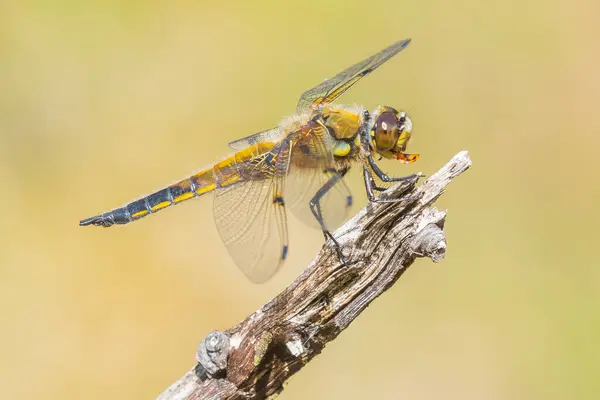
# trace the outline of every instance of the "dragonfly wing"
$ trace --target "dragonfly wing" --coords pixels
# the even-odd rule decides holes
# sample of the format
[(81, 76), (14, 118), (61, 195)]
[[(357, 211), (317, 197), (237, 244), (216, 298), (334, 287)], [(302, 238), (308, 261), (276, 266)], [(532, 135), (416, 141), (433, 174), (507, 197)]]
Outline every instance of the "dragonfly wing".
[[(311, 227), (322, 229), (321, 222), (327, 230), (333, 230), (339, 226), (347, 216), (352, 200), (351, 194), (340, 173), (335, 170), (334, 156), (331, 151), (333, 144), (333, 140), (326, 127), (316, 122), (310, 122), (294, 144), (292, 150), (291, 163), (286, 184), (286, 202), (296, 217)], [(319, 209), (322, 220), (318, 220), (313, 212), (316, 202), (311, 209), (311, 203), (319, 199)]]
[(264, 154), (261, 159), (257, 159), (241, 164), (236, 167), (242, 177), (238, 183), (216, 189), (215, 193), (213, 209), (217, 229), (233, 260), (253, 283), (265, 283), (282, 266), (288, 251), (288, 233), (285, 206), (282, 199), (283, 185), (289, 162), (289, 148), (284, 142), (275, 147), (271, 152)]
[[(321, 224), (311, 209), (311, 202), (318, 201), (323, 225), (327, 230), (332, 231), (336, 229), (345, 221), (352, 204), (352, 194), (343, 179), (343, 175), (336, 171), (328, 172), (317, 170), (299, 172), (291, 170), (287, 180), (286, 198), (293, 215), (312, 228), (322, 229)], [(328, 184), (334, 184), (329, 190), (323, 190)]]
[(302, 94), (297, 105), (297, 114), (311, 107), (331, 102), (342, 94), (363, 77), (367, 75), (406, 47), (410, 43), (411, 39), (405, 39), (389, 46), (378, 53), (350, 67)]
[(275, 127), (270, 129), (259, 132), (243, 138), (238, 139), (233, 141), (228, 144), (230, 148), (237, 151), (242, 150), (250, 146), (259, 142), (274, 142), (279, 141), (282, 135), (279, 127)]

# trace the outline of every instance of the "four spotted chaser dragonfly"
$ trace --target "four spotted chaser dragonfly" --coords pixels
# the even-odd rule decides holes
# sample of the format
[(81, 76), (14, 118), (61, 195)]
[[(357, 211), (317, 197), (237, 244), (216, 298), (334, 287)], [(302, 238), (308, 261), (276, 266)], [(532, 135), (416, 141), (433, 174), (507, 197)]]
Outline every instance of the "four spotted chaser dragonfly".
[(344, 256), (331, 231), (342, 223), (352, 202), (352, 195), (342, 179), (353, 164), (361, 165), (368, 199), (374, 202), (393, 202), (401, 199), (380, 199), (375, 192), (385, 190), (374, 181), (390, 182), (417, 179), (418, 175), (402, 177), (389, 177), (376, 165), (375, 157), (397, 160), (404, 163), (413, 163), (419, 155), (404, 153), (412, 131), (412, 122), (407, 114), (388, 106), (379, 106), (372, 113), (357, 105), (341, 105), (331, 103), (357, 82), (402, 50), (410, 43), (410, 38), (393, 44), (376, 54), (350, 67), (302, 94), (299, 100), (295, 115), (284, 120), (276, 127), (234, 141), (228, 144), (236, 152), (223, 160), (183, 180), (120, 208), (80, 221), (80, 225), (110, 226), (132, 222), (170, 206), (214, 191), (214, 217), (218, 231), (233, 260), (252, 282), (259, 283), (267, 281), (282, 265), (288, 254), (288, 233), (286, 212), (288, 208), (302, 221), (321, 230), (327, 240), (332, 240), (343, 264)]

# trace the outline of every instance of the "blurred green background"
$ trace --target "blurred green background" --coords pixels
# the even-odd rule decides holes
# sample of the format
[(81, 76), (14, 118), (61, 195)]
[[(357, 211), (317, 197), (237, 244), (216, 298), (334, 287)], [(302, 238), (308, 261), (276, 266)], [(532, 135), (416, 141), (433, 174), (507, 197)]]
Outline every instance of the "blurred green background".
[[(468, 149), (475, 166), (451, 185), (437, 206), (449, 209), (446, 228), (449, 249), (446, 260), (437, 265), (421, 259), (316, 359), (290, 381), (281, 398), (531, 399), (596, 399), (600, 397), (600, 270), (597, 255), (600, 194), (598, 152), (600, 141), (600, 51), (597, 1), (382, 1), (222, 2), (186, 1), (7, 1), (0, 3), (0, 301), (0, 382), (4, 399), (152, 399), (194, 364), (196, 345), (211, 330), (228, 328), (247, 316), (292, 281), (312, 259), (322, 245), (322, 235), (292, 219), (292, 245), (287, 266), (266, 285), (252, 285), (230, 260), (213, 224), (211, 196), (194, 200), (128, 226), (109, 229), (79, 228), (78, 220), (120, 205), (192, 173), (228, 154), (227, 141), (273, 126), (282, 116), (292, 114), (300, 92), (397, 40), (412, 36), (411, 46), (339, 99), (373, 108), (382, 103), (409, 111), (416, 128), (408, 150), (423, 155), (414, 166), (383, 164), (391, 174), (432, 173), (460, 150)], [(356, 196), (355, 212), (367, 201), (356, 170), (347, 178)]]

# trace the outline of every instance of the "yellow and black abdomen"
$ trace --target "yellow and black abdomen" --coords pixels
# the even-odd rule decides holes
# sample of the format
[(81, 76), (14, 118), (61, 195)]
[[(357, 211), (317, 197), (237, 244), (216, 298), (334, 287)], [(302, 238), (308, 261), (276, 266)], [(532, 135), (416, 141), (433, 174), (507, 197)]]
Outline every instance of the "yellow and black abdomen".
[(200, 172), (190, 177), (142, 198), (132, 202), (123, 207), (80, 221), (80, 225), (84, 226), (91, 225), (108, 227), (117, 224), (126, 224), (163, 209), (186, 200), (193, 198), (214, 190), (214, 173), (212, 168)]
[(116, 224), (126, 224), (161, 210), (170, 206), (192, 198), (200, 196), (221, 187), (226, 187), (244, 180), (243, 169), (244, 164), (251, 163), (254, 159), (259, 158), (273, 147), (273, 143), (257, 143), (231, 156), (209, 168), (199, 172), (185, 179), (124, 206), (80, 221), (81, 226), (91, 225), (109, 227)]

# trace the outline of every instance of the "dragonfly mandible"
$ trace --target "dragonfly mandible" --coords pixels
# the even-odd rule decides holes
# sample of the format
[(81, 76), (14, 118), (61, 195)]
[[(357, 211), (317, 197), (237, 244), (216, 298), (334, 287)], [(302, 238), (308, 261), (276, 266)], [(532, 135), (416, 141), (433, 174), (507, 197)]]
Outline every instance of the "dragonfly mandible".
[(236, 153), (189, 177), (121, 207), (81, 221), (82, 226), (92, 225), (108, 227), (117, 224), (126, 224), (183, 201), (214, 192), (213, 211), (217, 229), (233, 260), (253, 283), (262, 283), (272, 277), (283, 264), (289, 253), (287, 208), (301, 220), (321, 230), (327, 240), (332, 240), (343, 264), (345, 257), (331, 232), (343, 222), (352, 203), (352, 196), (343, 178), (352, 165), (362, 166), (367, 196), (371, 202), (393, 202), (401, 199), (381, 199), (375, 193), (385, 189), (374, 181), (392, 182), (416, 179), (420, 176), (390, 177), (382, 171), (376, 162), (375, 157), (397, 160), (404, 163), (413, 163), (420, 155), (404, 153), (412, 132), (412, 121), (406, 113), (387, 106), (380, 106), (371, 112), (359, 105), (340, 105), (332, 102), (348, 89), (406, 47), (411, 42), (408, 38), (391, 45), (374, 55), (350, 67), (302, 94), (297, 105), (296, 114), (281, 121), (276, 127), (230, 142), (229, 145)]

